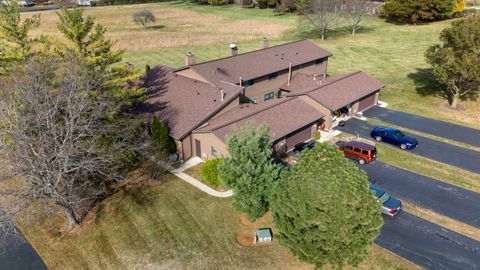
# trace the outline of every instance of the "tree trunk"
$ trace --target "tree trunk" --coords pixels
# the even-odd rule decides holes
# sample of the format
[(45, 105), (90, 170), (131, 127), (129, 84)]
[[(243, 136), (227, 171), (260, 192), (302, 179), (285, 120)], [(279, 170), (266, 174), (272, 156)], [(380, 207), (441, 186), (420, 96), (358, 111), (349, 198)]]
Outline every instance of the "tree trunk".
[(322, 41), (325, 40), (325, 31), (323, 28), (321, 31), (321, 39)]
[(354, 26), (352, 29), (352, 36), (354, 36), (356, 32), (356, 30)]
[(75, 214), (73, 209), (70, 207), (64, 207), (65, 211), (65, 213), (67, 217), (69, 224), (68, 230), (70, 230), (79, 225), (79, 222)]
[(452, 98), (451, 102), (450, 104), (451, 108), (456, 109), (458, 105), (459, 95), (458, 93), (457, 93), (453, 95)]

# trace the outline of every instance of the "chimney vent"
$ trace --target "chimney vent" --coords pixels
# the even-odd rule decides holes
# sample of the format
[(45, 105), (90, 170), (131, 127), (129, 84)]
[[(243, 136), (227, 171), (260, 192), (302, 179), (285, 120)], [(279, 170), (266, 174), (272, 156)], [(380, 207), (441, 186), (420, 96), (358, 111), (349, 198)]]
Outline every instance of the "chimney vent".
[(264, 37), (261, 39), (260, 46), (261, 49), (265, 49), (269, 47), (269, 42), (267, 38), (265, 37)]
[(230, 56), (233, 56), (238, 55), (238, 50), (237, 45), (232, 43), (232, 44), (229, 45), (229, 48)]
[(190, 66), (195, 64), (196, 63), (195, 58), (195, 56), (192, 52), (188, 52), (185, 56), (185, 62), (186, 66)]
[(220, 99), (222, 103), (224, 101), (225, 95), (224, 91), (221, 87), (220, 89), (221, 99)]

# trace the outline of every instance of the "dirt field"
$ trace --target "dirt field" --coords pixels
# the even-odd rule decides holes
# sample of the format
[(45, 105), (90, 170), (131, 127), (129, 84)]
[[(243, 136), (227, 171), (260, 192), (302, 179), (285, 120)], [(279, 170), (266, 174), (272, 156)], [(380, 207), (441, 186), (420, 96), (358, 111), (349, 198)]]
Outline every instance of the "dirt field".
[[(103, 7), (87, 9), (85, 13), (95, 17), (97, 22), (107, 27), (109, 37), (118, 41), (116, 48), (132, 51), (184, 46), (188, 45), (193, 46), (223, 43), (231, 43), (246, 42), (259, 39), (264, 36), (272, 38), (280, 37), (285, 30), (289, 28), (288, 23), (280, 24), (276, 22), (260, 21), (254, 18), (237, 18), (233, 19), (223, 15), (211, 14), (207, 16), (204, 13), (176, 7), (168, 3)], [(41, 27), (34, 31), (34, 35), (49, 34), (61, 37), (56, 27), (58, 17), (55, 11), (41, 12)], [(142, 10), (150, 10), (157, 18), (156, 23), (150, 24), (148, 29), (144, 30), (132, 21), (132, 14)], [(33, 13), (23, 14), (24, 18), (31, 17)]]

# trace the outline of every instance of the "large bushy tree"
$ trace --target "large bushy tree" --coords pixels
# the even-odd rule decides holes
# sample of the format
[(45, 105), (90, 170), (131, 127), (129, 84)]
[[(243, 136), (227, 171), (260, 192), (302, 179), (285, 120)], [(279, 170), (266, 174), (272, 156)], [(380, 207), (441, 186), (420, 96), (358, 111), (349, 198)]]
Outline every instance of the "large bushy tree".
[(453, 13), (456, 2), (456, 0), (386, 0), (384, 5), (382, 7), (382, 14), (387, 17), (402, 20), (406, 20), (415, 23), (418, 21), (432, 21), (445, 19), (450, 17)]
[[(0, 193), (9, 206), (0, 211), (0, 230), (11, 227), (18, 214), (27, 209), (33, 204), (44, 206), (46, 212), (57, 213), (58, 208), (64, 209), (71, 228), (79, 223), (90, 208), (96, 201), (108, 195), (122, 179), (127, 170), (136, 162), (137, 150), (142, 147), (141, 141), (143, 129), (141, 123), (130, 116), (129, 111), (135, 102), (142, 99), (143, 93), (141, 89), (129, 87), (127, 82), (136, 77), (136, 71), (120, 64), (122, 52), (112, 51), (112, 42), (104, 37), (104, 28), (94, 23), (93, 19), (83, 17), (81, 11), (74, 9), (61, 11), (58, 27), (71, 43), (63, 44), (54, 38), (44, 38), (35, 46), (25, 43), (21, 53), (35, 47), (35, 53), (29, 55), (5, 76), (9, 82), (0, 86), (0, 145), (4, 152), (0, 157), (7, 165), (2, 167), (2, 176), (0, 180)], [(10, 28), (26, 29), (19, 19), (18, 9), (12, 9)], [(4, 37), (0, 41), (16, 44), (5, 37), (8, 29), (0, 28)], [(19, 36), (17, 40), (32, 40), (27, 33)]]
[(426, 53), (427, 62), (432, 65), (435, 78), (444, 85), (444, 88), (438, 89), (439, 94), (443, 97), (447, 99), (452, 108), (456, 108), (459, 100), (464, 99), (476, 99), (480, 90), (480, 17), (477, 16), (452, 22), (452, 27), (444, 29), (440, 36), (440, 40), (444, 43), (440, 45), (439, 44), (431, 46)]
[(280, 172), (281, 168), (272, 162), (272, 140), (268, 132), (268, 128), (265, 123), (256, 129), (253, 123), (249, 122), (243, 127), (228, 135), (226, 139), (229, 156), (222, 159), (219, 166), (219, 172), (220, 178), (228, 188), (233, 189), (234, 193), (233, 206), (238, 210), (247, 213), (249, 220), (254, 220), (260, 217), (268, 210), (271, 192)]
[(303, 261), (313, 264), (319, 269), (326, 265), (330, 265), (336, 269), (348, 264), (356, 267), (362, 260), (366, 258), (368, 249), (378, 235), (383, 222), (380, 211), (380, 205), (372, 192), (368, 189), (369, 183), (367, 177), (364, 172), (360, 172), (352, 162), (346, 160), (334, 145), (325, 143), (316, 145), (313, 149), (306, 149), (301, 153), (297, 163), (293, 166), (291, 172), (283, 174), (280, 180), (274, 189), (272, 200), (273, 221), (277, 230), (276, 237), (282, 246), (286, 247)]

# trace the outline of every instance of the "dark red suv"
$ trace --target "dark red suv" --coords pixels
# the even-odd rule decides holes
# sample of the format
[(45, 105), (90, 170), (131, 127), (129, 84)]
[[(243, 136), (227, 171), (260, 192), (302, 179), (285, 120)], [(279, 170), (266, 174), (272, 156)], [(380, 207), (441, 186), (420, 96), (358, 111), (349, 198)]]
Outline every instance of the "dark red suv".
[(371, 145), (365, 143), (354, 141), (345, 142), (343, 141), (338, 141), (336, 144), (339, 148), (345, 155), (347, 157), (357, 160), (359, 164), (369, 163), (375, 160), (377, 151), (375, 147)]

